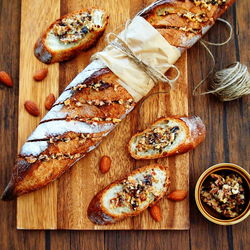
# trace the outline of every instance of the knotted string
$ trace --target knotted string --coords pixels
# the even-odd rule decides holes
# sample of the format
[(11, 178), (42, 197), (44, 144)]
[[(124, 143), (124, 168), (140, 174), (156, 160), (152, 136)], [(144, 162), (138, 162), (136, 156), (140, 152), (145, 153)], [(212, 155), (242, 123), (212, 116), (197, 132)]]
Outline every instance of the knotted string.
[(195, 93), (200, 86), (205, 82), (214, 71), (215, 65), (215, 59), (211, 51), (207, 46), (207, 45), (218, 46), (222, 46), (226, 44), (230, 41), (232, 37), (233, 31), (231, 24), (225, 20), (220, 18), (216, 19), (226, 24), (229, 28), (230, 32), (229, 33), (229, 37), (224, 41), (220, 43), (215, 43), (207, 41), (203, 39), (200, 40), (201, 45), (204, 47), (210, 56), (212, 60), (212, 65), (211, 69), (208, 73), (205, 78), (200, 81), (195, 87), (193, 91), (193, 95), (204, 95), (209, 93), (207, 92), (203, 92), (199, 94), (197, 94)]
[[(128, 57), (142, 70), (152, 79), (154, 83), (156, 83), (160, 81), (165, 83), (169, 83), (171, 87), (173, 83), (178, 79), (180, 75), (180, 71), (179, 70), (175, 65), (169, 64), (168, 63), (169, 68), (167, 69), (173, 68), (177, 72), (176, 76), (172, 79), (169, 78), (158, 70), (157, 71), (157, 66), (152, 66), (142, 60), (137, 56), (134, 53), (130, 48), (126, 41), (126, 37), (127, 29), (128, 26), (131, 22), (131, 20), (128, 20), (125, 26), (125, 31), (124, 29), (125, 34), (125, 38), (124, 40), (114, 33), (110, 32), (112, 33), (107, 34), (106, 38), (108, 45), (109, 45), (118, 50), (124, 54)], [(91, 61), (98, 58), (98, 52), (91, 57)], [(112, 35), (116, 39), (111, 39)]]

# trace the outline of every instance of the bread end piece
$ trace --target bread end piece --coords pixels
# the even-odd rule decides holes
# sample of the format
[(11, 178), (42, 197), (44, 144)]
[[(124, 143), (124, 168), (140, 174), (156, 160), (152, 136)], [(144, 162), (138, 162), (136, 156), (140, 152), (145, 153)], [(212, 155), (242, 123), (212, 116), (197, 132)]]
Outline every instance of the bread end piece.
[[(90, 48), (95, 45), (95, 44), (104, 32), (107, 25), (109, 16), (102, 10), (94, 8), (86, 10), (85, 9), (68, 14), (64, 16), (52, 23), (49, 27), (37, 41), (34, 47), (34, 53), (38, 60), (46, 64), (51, 64), (57, 62), (66, 61), (71, 59), (81, 52)], [(85, 37), (78, 41), (66, 44), (60, 44), (59, 39), (55, 36), (51, 35), (51, 32), (54, 26), (55, 25), (60, 23), (62, 19), (66, 19), (76, 14), (86, 12), (91, 14), (94, 20), (94, 13), (99, 11), (103, 13), (102, 20), (102, 26), (94, 30), (88, 32)], [(55, 46), (52, 48), (51, 46)]]

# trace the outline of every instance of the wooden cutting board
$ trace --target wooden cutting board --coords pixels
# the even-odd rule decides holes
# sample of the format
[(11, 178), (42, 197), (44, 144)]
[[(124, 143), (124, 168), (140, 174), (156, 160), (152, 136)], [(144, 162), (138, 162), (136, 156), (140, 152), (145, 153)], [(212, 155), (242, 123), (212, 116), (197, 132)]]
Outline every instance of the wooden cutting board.
[[(154, 222), (147, 210), (139, 216), (127, 219), (114, 225), (104, 226), (95, 226), (88, 219), (86, 215), (87, 206), (94, 195), (106, 185), (128, 173), (135, 168), (155, 162), (161, 163), (170, 166), (171, 190), (180, 189), (189, 190), (189, 153), (158, 160), (151, 160), (135, 161), (129, 155), (126, 149), (127, 144), (131, 136), (139, 130), (143, 129), (159, 117), (171, 115), (188, 115), (187, 56), (185, 52), (176, 64), (181, 72), (181, 76), (171, 91), (166, 84), (160, 84), (153, 89), (151, 93), (162, 91), (167, 91), (167, 93), (152, 95), (138, 109), (140, 105), (108, 136), (103, 141), (101, 145), (76, 164), (59, 179), (41, 190), (20, 197), (17, 201), (17, 229), (57, 229), (102, 230), (141, 229), (145, 230), (154, 229), (189, 229), (189, 198), (181, 202), (173, 202), (164, 198), (159, 204), (162, 210), (163, 219), (160, 223)], [(33, 47), (36, 40), (52, 21), (66, 13), (86, 7), (96, 6), (105, 9), (110, 15), (110, 21), (106, 33), (123, 26), (127, 19), (133, 16), (141, 9), (153, 1), (125, 0), (121, 1), (113, 0), (104, 1), (98, 0), (81, 1), (77, 0), (22, 0), (20, 52), (20, 73), (19, 106), (18, 143), (19, 149), (45, 114), (44, 102), (45, 98), (49, 93), (54, 93), (57, 97), (67, 85), (88, 63), (91, 54), (105, 47), (104, 35), (96, 46), (87, 52), (84, 52), (72, 61), (47, 66), (38, 61), (33, 54)], [(23, 105), (26, 100), (33, 100), (38, 104), (42, 112), (40, 117), (36, 118), (26, 112)], [(99, 160), (102, 155), (109, 155), (112, 159), (112, 166), (110, 171), (104, 175), (99, 172)], [(35, 82), (32, 77), (35, 71), (48, 66), (49, 73), (47, 78), (41, 82)]]

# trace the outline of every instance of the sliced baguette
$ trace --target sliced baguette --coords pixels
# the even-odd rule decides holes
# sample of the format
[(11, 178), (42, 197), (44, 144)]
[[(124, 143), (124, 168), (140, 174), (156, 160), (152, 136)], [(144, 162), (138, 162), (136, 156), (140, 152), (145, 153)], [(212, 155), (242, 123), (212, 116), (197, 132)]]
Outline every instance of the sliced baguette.
[[(107, 25), (108, 21), (108, 17), (103, 10), (94, 8), (90, 9), (84, 9), (68, 14), (64, 16), (52, 23), (49, 27), (37, 41), (35, 45), (34, 52), (35, 56), (42, 62), (48, 64), (68, 60), (72, 58), (77, 55), (80, 51), (88, 49), (96, 43), (98, 39), (103, 33)], [(76, 29), (74, 29), (77, 33), (68, 35), (72, 30), (65, 34), (63, 33), (62, 29), (67, 29), (64, 27), (72, 27), (72, 25), (66, 25), (64, 24), (70, 22), (74, 19), (71, 18), (77, 18), (77, 22)], [(61, 38), (55, 34), (55, 26), (59, 33), (65, 35), (61, 35)], [(69, 36), (72, 36), (72, 41), (68, 40)], [(79, 39), (75, 38), (78, 36)]]
[(134, 135), (129, 142), (128, 149), (132, 157), (136, 159), (155, 159), (173, 155), (177, 154), (184, 153), (194, 148), (204, 140), (206, 132), (205, 127), (201, 119), (197, 116), (190, 117), (161, 118), (151, 125), (151, 127), (141, 132)]
[[(95, 224), (101, 225), (112, 224), (129, 217), (138, 215), (150, 206), (152, 206), (160, 200), (166, 193), (170, 184), (168, 168), (158, 164), (155, 164), (147, 166), (135, 170), (124, 178), (113, 182), (98, 193), (92, 200), (89, 205), (87, 212), (88, 218)], [(135, 194), (137, 194), (139, 198), (135, 198)]]
[[(110, 71), (108, 72), (95, 60), (73, 80), (65, 90), (45, 117), (23, 146), (12, 172), (12, 177), (2, 196), (2, 200), (10, 200), (16, 197), (33, 191), (42, 188), (63, 174), (71, 166), (88, 152), (94, 149), (109, 132), (132, 110), (135, 105), (135, 101), (125, 88), (120, 85), (118, 77)], [(219, 5), (214, 1), (210, 1), (207, 8), (203, 8), (199, 6), (200, 2), (188, 0), (183, 1), (177, 0), (160, 0), (143, 10), (140, 15), (152, 24), (171, 45), (176, 46), (181, 49), (181, 52), (190, 47), (199, 39), (203, 36), (217, 18), (227, 10), (227, 8), (236, 0), (228, 0), (224, 3)], [(198, 7), (207, 16), (211, 17), (211, 24), (203, 22), (199, 29), (197, 34), (193, 37), (192, 32), (185, 31), (185, 26), (192, 29), (193, 21), (187, 20), (189, 16), (172, 13), (167, 9), (166, 15), (161, 15), (157, 17), (158, 6), (165, 8), (173, 7), (173, 11), (183, 7), (187, 15), (191, 11), (194, 15), (199, 13)], [(93, 80), (94, 75), (98, 81), (102, 81), (109, 83), (110, 86), (99, 91), (95, 91), (92, 87), (81, 88), (71, 93), (70, 89), (86, 83), (85, 79), (94, 73), (88, 80)], [(51, 53), (42, 44), (39, 46), (42, 59), (46, 62), (50, 64), (52, 57)], [(82, 139), (81, 136), (89, 136), (86, 144), (81, 144)], [(93, 118), (101, 118), (100, 121), (94, 121)], [(177, 29), (180, 25), (183, 29)], [(89, 83), (92, 85), (97, 81)], [(45, 39), (46, 34), (41, 39)], [(71, 144), (68, 142), (69, 136)], [(76, 105), (80, 103), (80, 107)], [(194, 19), (194, 24), (197, 23)]]

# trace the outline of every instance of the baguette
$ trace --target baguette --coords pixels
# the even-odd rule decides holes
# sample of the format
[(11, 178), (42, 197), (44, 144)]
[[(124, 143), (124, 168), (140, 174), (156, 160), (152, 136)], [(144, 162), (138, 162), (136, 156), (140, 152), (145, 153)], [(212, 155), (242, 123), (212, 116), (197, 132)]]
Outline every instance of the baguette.
[(52, 108), (42, 120), (39, 125), (23, 146), (17, 159), (16, 164), (13, 170), (11, 179), (3, 194), (2, 199), (9, 200), (15, 197), (38, 189), (46, 185), (60, 176), (77, 161), (84, 157), (86, 153), (94, 149), (101, 141), (102, 137), (108, 134), (118, 123), (121, 117), (128, 112), (134, 107), (135, 103), (126, 90), (117, 83), (118, 79), (109, 69), (105, 68), (93, 74), (76, 87), (69, 86), (65, 91), (63, 96), (56, 101)]
[(91, 201), (88, 207), (87, 213), (88, 217), (93, 224), (103, 225), (115, 223), (129, 217), (138, 215), (148, 208), (158, 202), (166, 193), (170, 184), (168, 168), (158, 164), (154, 164), (152, 165), (146, 166), (135, 170), (125, 177), (112, 183), (99, 192)]
[(96, 43), (98, 39), (103, 33), (107, 25), (108, 21), (108, 17), (103, 10), (93, 8), (91, 9), (84, 9), (68, 14), (64, 16), (52, 23), (49, 27), (37, 41), (34, 48), (34, 53), (37, 58), (42, 62), (48, 64), (68, 60), (74, 57), (78, 54), (83, 50), (87, 50)]
[(143, 131), (134, 135), (130, 140), (128, 145), (128, 149), (132, 157), (136, 159), (154, 159), (161, 158), (173, 155), (184, 153), (194, 148), (204, 140), (206, 132), (205, 126), (200, 118), (196, 116), (190, 117), (160, 118), (150, 126), (151, 127)]
[[(10, 200), (18, 196), (38, 189), (43, 187), (60, 176), (78, 160), (86, 154), (98, 146), (104, 136), (108, 135), (127, 114), (132, 111), (136, 103), (132, 96), (119, 83), (119, 78), (115, 75), (99, 60), (95, 60), (86, 68), (80, 73), (76, 77), (65, 89), (52, 108), (42, 120), (38, 126), (23, 146), (15, 164), (10, 181), (5, 190), (2, 196), (2, 200)], [(156, 16), (154, 9), (159, 7), (164, 8), (176, 8), (182, 4), (188, 7), (187, 12), (191, 12), (193, 8), (200, 8), (206, 15), (212, 11), (202, 6), (196, 6), (197, 1), (193, 2), (188, 0), (183, 1), (171, 0), (159, 1), (142, 11), (140, 15), (147, 19), (154, 27), (161, 18), (166, 27), (156, 28), (171, 44), (176, 43), (176, 45), (182, 52), (196, 41), (192, 37), (192, 32), (180, 30), (181, 34), (177, 40), (166, 35), (169, 31), (174, 32), (175, 28), (169, 26), (169, 15), (162, 15), (155, 21)], [(212, 23), (202, 23), (202, 27), (197, 34), (198, 39), (210, 28), (218, 15), (223, 13), (234, 0), (228, 0), (223, 4), (208, 4), (212, 9), (216, 9)], [(195, 20), (191, 21), (184, 16), (181, 16), (185, 23), (196, 22)], [(172, 15), (173, 21), (179, 19), (179, 15)], [(185, 41), (184, 47), (180, 47), (184, 44), (178, 41)]]

